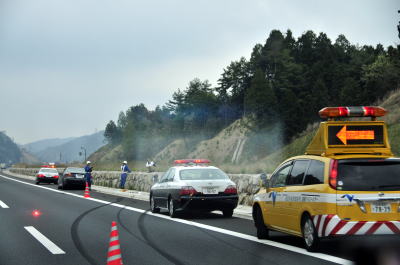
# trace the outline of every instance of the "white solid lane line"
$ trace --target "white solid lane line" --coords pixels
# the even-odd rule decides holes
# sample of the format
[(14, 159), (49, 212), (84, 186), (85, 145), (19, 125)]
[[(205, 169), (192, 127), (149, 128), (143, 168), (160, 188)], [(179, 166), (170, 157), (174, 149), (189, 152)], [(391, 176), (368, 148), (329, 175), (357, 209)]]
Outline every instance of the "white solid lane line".
[(4, 202), (0, 200), (0, 206), (3, 208), (9, 208), (9, 206), (4, 203)]
[(41, 233), (36, 229), (32, 226), (25, 226), (24, 228), (35, 238), (45, 247), (53, 254), (65, 254), (65, 252), (56, 245)]
[[(339, 264), (348, 265), (354, 264), (349, 260), (334, 256), (322, 253), (309, 252), (303, 248), (293, 246), (269, 240), (261, 240), (256, 237), (241, 233), (208, 225), (203, 224), (187, 220), (181, 219), (173, 219), (168, 216), (160, 214), (154, 214), (148, 211), (120, 204), (108, 202), (108, 201), (92, 198), (84, 198), (85, 200), (89, 200), (116, 207), (123, 208), (126, 210), (142, 213), (171, 221), (193, 226), (228, 235), (262, 244), (271, 246), (304, 255), (328, 261)], [(38, 186), (27, 182), (0, 175), (2, 177), (13, 181), (18, 182), (38, 188), (47, 189), (47, 190), (72, 196), (82, 198), (83, 200), (83, 196), (78, 194), (70, 193), (63, 191), (57, 190), (42, 186)]]

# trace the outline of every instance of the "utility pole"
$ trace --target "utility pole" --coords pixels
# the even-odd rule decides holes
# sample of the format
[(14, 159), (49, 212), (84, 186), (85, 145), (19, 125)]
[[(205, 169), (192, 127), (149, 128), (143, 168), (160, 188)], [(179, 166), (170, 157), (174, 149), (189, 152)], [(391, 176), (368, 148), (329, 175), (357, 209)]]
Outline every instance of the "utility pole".
[(86, 161), (86, 156), (87, 152), (86, 154), (86, 148), (83, 146), (81, 146), (81, 148), (84, 152), (84, 161)]

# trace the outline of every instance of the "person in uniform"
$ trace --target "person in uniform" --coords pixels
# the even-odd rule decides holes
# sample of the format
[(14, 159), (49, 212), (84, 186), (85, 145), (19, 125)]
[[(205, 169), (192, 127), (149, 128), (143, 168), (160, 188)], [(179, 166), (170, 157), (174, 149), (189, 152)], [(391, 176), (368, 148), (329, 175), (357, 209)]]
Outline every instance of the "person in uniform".
[(121, 166), (121, 175), (120, 184), (120, 188), (124, 190), (122, 191), (126, 191), (125, 186), (125, 184), (128, 172), (129, 173), (131, 173), (131, 171), (128, 166), (127, 163), (127, 161), (123, 161), (122, 165)]
[(85, 179), (87, 184), (89, 188), (89, 190), (91, 190), (92, 178), (91, 171), (92, 173), (93, 168), (90, 161), (87, 161), (85, 168), (84, 166), (85, 174)]

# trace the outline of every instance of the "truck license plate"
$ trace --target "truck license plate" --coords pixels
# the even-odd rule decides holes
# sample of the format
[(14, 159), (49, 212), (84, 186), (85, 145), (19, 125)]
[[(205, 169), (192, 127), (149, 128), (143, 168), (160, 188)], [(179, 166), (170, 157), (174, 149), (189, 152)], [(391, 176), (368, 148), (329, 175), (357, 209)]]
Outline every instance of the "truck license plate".
[(391, 211), (391, 207), (390, 203), (376, 202), (371, 204), (371, 212), (374, 213), (390, 213)]

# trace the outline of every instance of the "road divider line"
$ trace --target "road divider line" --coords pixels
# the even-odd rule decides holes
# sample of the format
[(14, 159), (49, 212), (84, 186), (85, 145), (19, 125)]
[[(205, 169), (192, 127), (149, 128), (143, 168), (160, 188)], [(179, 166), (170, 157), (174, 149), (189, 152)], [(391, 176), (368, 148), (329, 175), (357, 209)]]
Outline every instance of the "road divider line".
[[(114, 203), (103, 200), (92, 198), (83, 198), (86, 200), (89, 200), (104, 204), (108, 204), (119, 208), (145, 214), (159, 218), (165, 219), (169, 221), (176, 222), (193, 226), (228, 235), (262, 244), (305, 255), (339, 264), (348, 265), (354, 264), (352, 261), (338, 257), (326, 254), (309, 252), (302, 248), (277, 242), (270, 240), (261, 240), (254, 236), (249, 235), (229, 230), (195, 222), (182, 219), (173, 219), (168, 216), (159, 214), (154, 214), (149, 211), (124, 205), (122, 204)], [(28, 185), (38, 188), (48, 189), (48, 190), (69, 195), (83, 199), (81, 195), (66, 192), (53, 189), (47, 187), (39, 186), (29, 183), (0, 175), (1, 177)]]
[(9, 206), (2, 201), (0, 199), (0, 206), (3, 208), (9, 208)]
[(25, 226), (24, 228), (35, 238), (45, 247), (53, 254), (64, 254), (66, 253), (55, 244), (51, 241), (45, 236), (32, 226)]

